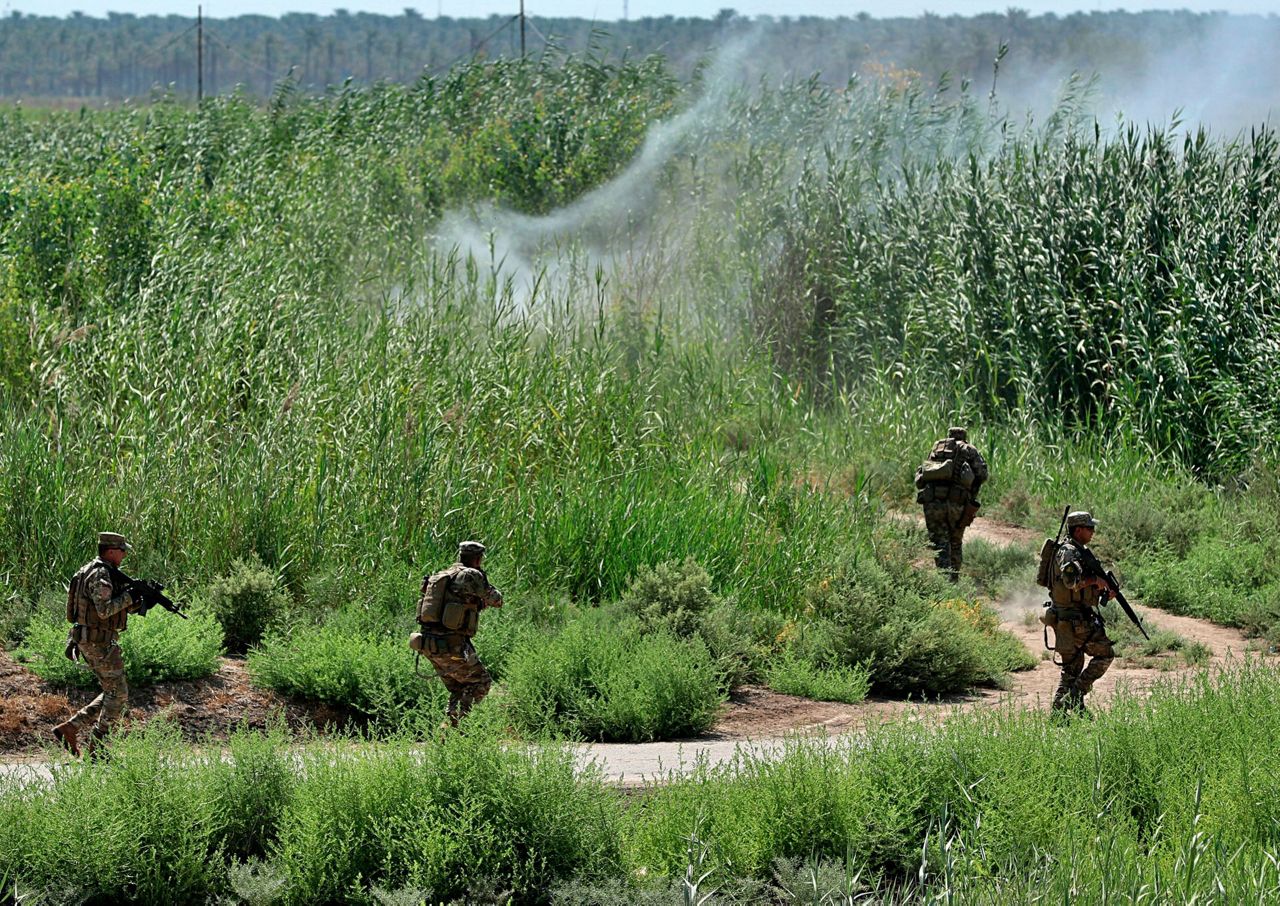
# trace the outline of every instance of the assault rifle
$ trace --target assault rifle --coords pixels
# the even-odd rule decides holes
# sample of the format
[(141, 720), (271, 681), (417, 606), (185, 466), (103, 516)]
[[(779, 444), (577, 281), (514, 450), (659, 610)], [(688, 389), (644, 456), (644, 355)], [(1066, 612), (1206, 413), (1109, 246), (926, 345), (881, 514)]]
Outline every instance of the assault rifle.
[(184, 619), (188, 618), (179, 605), (164, 594), (165, 585), (152, 579), (134, 580), (118, 569), (114, 569), (119, 579), (125, 584), (136, 605), (135, 614), (144, 615), (156, 605)]
[(1081, 551), (1084, 561), (1084, 570), (1086, 575), (1103, 579), (1107, 587), (1104, 597), (1109, 597), (1117, 602), (1123, 611), (1148, 641), (1150, 638), (1135, 612), (1123, 594), (1113, 572), (1105, 570), (1093, 552), (1086, 547), (1081, 547)]

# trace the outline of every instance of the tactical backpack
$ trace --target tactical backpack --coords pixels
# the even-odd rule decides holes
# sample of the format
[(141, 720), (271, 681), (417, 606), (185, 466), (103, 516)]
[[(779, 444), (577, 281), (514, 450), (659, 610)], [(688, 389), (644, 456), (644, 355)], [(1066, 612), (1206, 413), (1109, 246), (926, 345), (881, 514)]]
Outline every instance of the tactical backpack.
[(1052, 587), (1054, 562), (1061, 546), (1058, 540), (1050, 538), (1046, 538), (1041, 548), (1036, 579), (1037, 584), (1047, 589)]
[[(454, 576), (454, 569), (450, 568), (443, 571), (425, 576), (423, 580), (417, 610), (417, 620), (422, 628), (431, 625), (441, 625), (446, 606), (445, 598), (448, 587)], [(419, 655), (425, 652), (430, 653), (428, 641), (421, 630), (411, 633), (408, 642), (410, 649)]]
[(956, 460), (960, 442), (953, 438), (947, 438), (935, 444), (928, 457), (916, 471), (916, 487), (923, 490), (927, 485), (940, 482), (951, 482), (967, 490), (972, 487), (975, 477), (973, 469), (967, 460)]
[(430, 624), (438, 624), (443, 621), (446, 592), (455, 575), (453, 567), (424, 577), (418, 607), (417, 619), (419, 623)]

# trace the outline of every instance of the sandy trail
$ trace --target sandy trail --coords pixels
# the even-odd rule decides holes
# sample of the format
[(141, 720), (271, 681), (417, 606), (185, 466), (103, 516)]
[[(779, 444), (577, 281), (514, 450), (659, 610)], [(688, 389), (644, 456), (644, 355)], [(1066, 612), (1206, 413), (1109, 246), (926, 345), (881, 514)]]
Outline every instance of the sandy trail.
[[(627, 787), (691, 772), (699, 763), (728, 764), (740, 750), (765, 758), (781, 751), (786, 737), (802, 734), (840, 745), (842, 736), (894, 720), (933, 722), (976, 709), (1006, 707), (1046, 709), (1058, 682), (1058, 670), (1048, 658), (1038, 617), (1044, 590), (1032, 587), (1010, 600), (995, 603), (1005, 629), (1023, 642), (1040, 660), (1035, 668), (1010, 675), (1007, 689), (977, 689), (939, 699), (909, 700), (874, 697), (855, 705), (813, 701), (780, 694), (759, 686), (736, 689), (713, 729), (697, 739), (639, 744), (584, 744), (576, 747), (579, 764), (596, 763), (609, 780)], [(1238, 630), (1134, 604), (1147, 629), (1164, 628), (1206, 646), (1212, 654), (1206, 667), (1190, 667), (1175, 653), (1137, 660), (1119, 658), (1095, 688), (1089, 705), (1102, 708), (1122, 690), (1140, 695), (1159, 682), (1176, 682), (1205, 670), (1220, 669), (1250, 651), (1248, 640)], [(63, 759), (47, 748), (29, 749), (25, 752), (13, 752), (0, 759), (0, 777), (48, 781)], [(1019, 545), (1035, 551), (1043, 538), (1036, 532), (997, 520), (977, 518), (968, 535), (1000, 546)], [(217, 703), (252, 692), (239, 662), (226, 661), (212, 685), (220, 692)], [(210, 703), (202, 691), (188, 695), (156, 695), (175, 719)], [(34, 677), (0, 654), (0, 676), (17, 682), (19, 671), (38, 684)], [(922, 523), (916, 514), (902, 513), (892, 516), (905, 522)]]

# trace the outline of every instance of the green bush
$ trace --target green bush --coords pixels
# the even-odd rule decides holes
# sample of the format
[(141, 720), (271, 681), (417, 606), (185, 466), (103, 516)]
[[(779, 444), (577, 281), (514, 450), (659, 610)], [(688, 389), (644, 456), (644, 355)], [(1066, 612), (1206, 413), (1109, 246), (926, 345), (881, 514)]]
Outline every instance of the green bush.
[(224, 757), (211, 758), (183, 746), (176, 731), (156, 720), (140, 731), (118, 734), (108, 763), (70, 764), (49, 781), (27, 786), (8, 775), (0, 779), (0, 873), (42, 902), (91, 902), (175, 904), (217, 902), (228, 893), (290, 904), (375, 902), (375, 889), (418, 888), (428, 903), (451, 900), (489, 883), (525, 902), (535, 902), (556, 882), (618, 874), (621, 861), (620, 815), (614, 797), (594, 773), (577, 771), (571, 751), (508, 745), (499, 722), (474, 721), (466, 734), (449, 734), (443, 742), (380, 744), (376, 747), (294, 747), (281, 735), (235, 734)]
[(662, 629), (681, 637), (688, 637), (699, 632), (705, 614), (723, 602), (711, 590), (711, 576), (691, 558), (682, 562), (665, 561), (652, 568), (641, 568), (621, 601), (622, 606), (639, 618), (643, 627), (648, 631)]
[(235, 560), (226, 574), (213, 581), (209, 586), (205, 596), (223, 628), (226, 647), (230, 652), (241, 653), (260, 641), (267, 630), (283, 620), (290, 602), (289, 597), (282, 589), (278, 576), (265, 567), (256, 556), (246, 560)]
[(299, 696), (350, 709), (383, 729), (437, 725), (444, 710), (445, 693), (428, 662), (419, 663), (420, 672), (415, 671), (415, 655), (407, 646), (407, 634), (372, 634), (337, 621), (317, 627), (299, 627), (291, 632), (269, 635), (260, 646), (249, 652), (248, 666), (254, 682), (287, 695)]
[(1280, 584), (1273, 565), (1280, 554), (1273, 541), (1261, 542), (1212, 536), (1199, 539), (1183, 559), (1167, 551), (1125, 564), (1124, 580), (1132, 585), (1133, 597), (1147, 604), (1176, 613), (1204, 618), (1228, 625), (1240, 625), (1260, 634), (1266, 634), (1274, 624), (1273, 614), (1280, 599)]
[(789, 654), (778, 659), (769, 668), (765, 677), (769, 687), (781, 693), (817, 700), (856, 703), (864, 700), (870, 688), (870, 670), (864, 666), (820, 668), (808, 661)]
[(755, 670), (749, 618), (730, 602), (718, 597), (711, 589), (711, 575), (691, 558), (682, 561), (665, 561), (652, 568), (640, 568), (619, 605), (638, 619), (645, 632), (664, 631), (681, 638), (700, 638), (708, 647), (728, 685), (735, 685), (751, 677)]
[(1005, 671), (1027, 665), (1031, 659), (1021, 643), (1000, 629), (998, 617), (973, 601), (955, 598), (955, 587), (931, 570), (919, 571), (887, 554), (881, 558), (854, 556), (845, 561), (834, 576), (810, 588), (810, 617), (801, 623), (795, 639), (796, 655), (822, 668), (868, 666), (872, 687), (886, 693), (943, 694), (981, 684), (1001, 684)]
[(643, 634), (636, 622), (606, 611), (589, 611), (570, 621), (561, 632), (551, 637), (530, 640), (514, 653), (506, 673), (507, 706), (516, 729), (529, 736), (559, 736), (606, 741), (649, 741), (697, 734), (710, 726), (724, 698), (721, 682), (707, 648), (698, 638), (680, 639), (665, 631)]
[[(130, 616), (127, 630), (120, 637), (127, 681), (132, 685), (139, 686), (162, 681), (194, 679), (211, 675), (217, 671), (221, 652), (221, 628), (208, 608), (196, 607), (187, 611), (188, 619), (183, 620), (158, 608), (151, 610), (146, 617)], [(15, 652), (16, 659), (48, 682), (89, 688), (96, 685), (96, 678), (83, 664), (70, 662), (63, 655), (69, 624), (36, 616), (29, 623), (23, 644)]]

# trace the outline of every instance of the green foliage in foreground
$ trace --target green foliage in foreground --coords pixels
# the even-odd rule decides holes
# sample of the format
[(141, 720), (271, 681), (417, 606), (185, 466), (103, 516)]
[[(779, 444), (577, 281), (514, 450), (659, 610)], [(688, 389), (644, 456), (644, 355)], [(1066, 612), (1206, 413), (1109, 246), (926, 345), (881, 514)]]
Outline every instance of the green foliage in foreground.
[(638, 902), (663, 903), (683, 879), (723, 904), (750, 890), (790, 904), (805, 878), (833, 891), (842, 883), (878, 902), (1020, 903), (1039, 891), (1106, 890), (1127, 902), (1159, 890), (1161, 902), (1268, 902), (1280, 895), (1280, 876), (1269, 852), (1280, 817), (1280, 756), (1272, 742), (1280, 730), (1280, 676), (1274, 667), (1254, 664), (1143, 700), (1123, 699), (1091, 721), (1053, 722), (1043, 713), (985, 711), (950, 718), (944, 726), (890, 725), (842, 742), (792, 741), (780, 761), (743, 753), (727, 768), (696, 767), (692, 777), (653, 788), (639, 801), (609, 792), (591, 770), (575, 775), (570, 751), (553, 745), (529, 748), (506, 743), (488, 705), (478, 710), (467, 731), (422, 744), (288, 749), (282, 736), (237, 735), (226, 758), (193, 754), (160, 726), (121, 738), (110, 763), (70, 765), (49, 781), (0, 780), (0, 862), (21, 891), (129, 902), (199, 902), (248, 887), (251, 877), (277, 885), (281, 903), (373, 902), (375, 888), (443, 899), (485, 889), (510, 891), (517, 902), (599, 903), (607, 890)]
[(407, 634), (378, 633), (351, 626), (348, 620), (316, 627), (298, 627), (271, 637), (249, 654), (248, 667), (255, 681), (287, 695), (298, 696), (352, 710), (385, 729), (408, 726), (422, 719), (428, 727), (439, 721), (447, 696), (428, 663), (423, 674), (415, 675), (413, 655), (406, 645)]
[[(131, 617), (121, 645), (127, 681), (134, 686), (168, 680), (197, 679), (217, 672), (221, 648), (222, 629), (208, 608), (196, 607), (187, 611), (189, 619), (183, 620), (156, 607), (145, 617)], [(69, 624), (48, 618), (44, 614), (34, 617), (28, 625), (25, 641), (15, 652), (15, 657), (43, 679), (55, 683), (89, 688), (96, 687), (96, 678), (84, 665), (67, 660), (63, 655)]]
[(766, 681), (770, 688), (782, 693), (815, 700), (854, 703), (864, 700), (870, 689), (869, 669), (862, 667), (838, 667), (820, 668), (807, 661), (791, 656), (784, 656), (770, 665), (766, 673)]
[(505, 678), (509, 711), (516, 728), (528, 736), (560, 735), (595, 740), (639, 742), (690, 736), (708, 729), (724, 699), (723, 680), (701, 638), (681, 639), (665, 629), (643, 634), (638, 624), (603, 609), (583, 614), (551, 638), (530, 639), (514, 653)]

